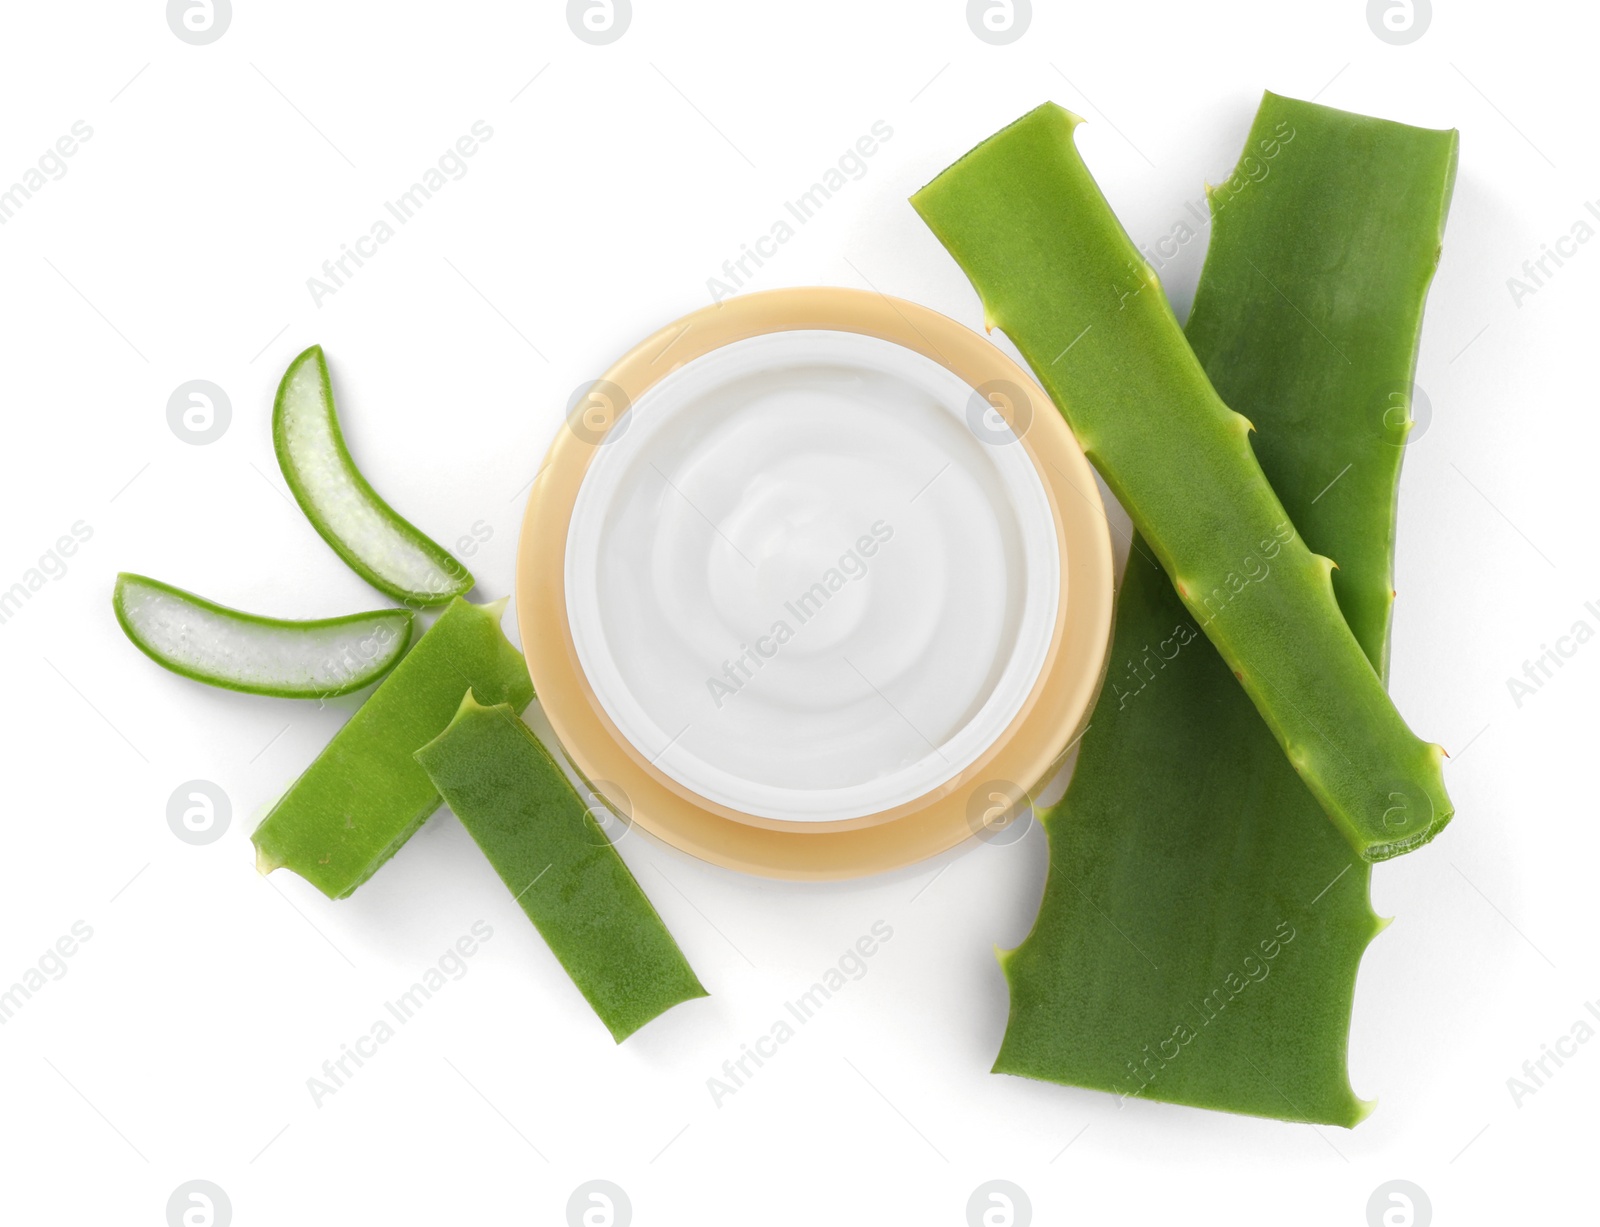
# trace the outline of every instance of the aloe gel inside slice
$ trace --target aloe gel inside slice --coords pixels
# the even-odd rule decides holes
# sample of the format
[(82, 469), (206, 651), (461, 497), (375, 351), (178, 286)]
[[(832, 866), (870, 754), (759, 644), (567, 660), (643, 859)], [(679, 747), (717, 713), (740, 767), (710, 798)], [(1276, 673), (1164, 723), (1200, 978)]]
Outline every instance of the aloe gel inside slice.
[(402, 518), (380, 498), (356, 468), (340, 432), (327, 365), (320, 347), (312, 347), (293, 361), (280, 386), (274, 417), (274, 433), (280, 464), (298, 502), (320, 534), (365, 579), (395, 599), (421, 605), (440, 604), (471, 589), (473, 577), (450, 554)]
[(114, 602), (119, 621), (133, 643), (163, 666), (197, 680), (237, 690), (291, 697), (333, 696), (358, 689), (386, 673), (409, 643), (412, 615), (406, 610), (387, 610), (326, 620), (298, 622), (260, 617), (230, 609), (146, 577), (124, 574), (118, 578)]

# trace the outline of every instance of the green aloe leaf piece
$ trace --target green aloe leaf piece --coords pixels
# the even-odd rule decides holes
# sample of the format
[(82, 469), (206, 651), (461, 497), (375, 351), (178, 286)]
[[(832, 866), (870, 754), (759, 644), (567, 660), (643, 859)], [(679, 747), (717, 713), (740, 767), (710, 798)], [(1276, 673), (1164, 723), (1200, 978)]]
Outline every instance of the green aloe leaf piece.
[[(1345, 1060), (1357, 963), (1382, 924), (1369, 907), (1370, 866), (1353, 857), (1281, 754), (1271, 734), (1141, 544), (1132, 554), (1118, 606), (1111, 670), (1064, 802), (1045, 817), (1051, 868), (1040, 913), (1029, 938), (1002, 959), (1011, 989), (1011, 1016), (995, 1071), (1228, 1111), (1353, 1127), (1372, 1109), (1351, 1091)], [(1260, 461), (1310, 545), (1341, 560), (1334, 590), (1368, 657), (1381, 668), (1387, 653), (1397, 476), (1408, 423), (1392, 394), (1410, 391), (1425, 296), (1437, 259), (1456, 163), (1457, 135), (1377, 120), (1266, 94), (1235, 177), (1212, 194), (1213, 235), (1187, 332), (1219, 393), (1257, 423)]]
[(441, 804), (439, 793), (413, 754), (446, 728), (468, 687), (485, 703), (507, 703), (520, 712), (534, 698), (523, 656), (505, 638), (500, 626), (505, 600), (479, 607), (457, 597), (270, 811), (252, 836), (261, 873), (287, 866), (333, 899), (348, 896), (390, 858)]
[(154, 661), (173, 672), (210, 685), (248, 693), (291, 698), (322, 698), (345, 694), (364, 687), (387, 673), (403, 654), (411, 638), (413, 613), (403, 610), (381, 610), (327, 619), (295, 621), (264, 617), (232, 609), (151, 578), (121, 572), (114, 587), (113, 608), (119, 623), (131, 642)]
[(1323, 809), (1360, 856), (1374, 862), (1414, 849), (1433, 838), (1454, 813), (1442, 780), (1443, 749), (1418, 739), (1403, 722), (1334, 599), (1330, 559), (1312, 553), (1269, 484), (1249, 442), (1250, 423), (1220, 397), (1186, 341), (1154, 274), (1123, 230), (1076, 150), (1072, 133), (1080, 119), (1047, 103), (977, 147), (913, 197), (913, 204), (978, 289), (990, 327), (1001, 327), (1016, 343), (1174, 583), (1194, 621), (1215, 644)]
[(274, 445), (280, 467), (297, 502), (319, 534), (359, 576), (390, 597), (415, 608), (443, 604), (472, 590), (474, 578), (458, 560), (396, 513), (373, 489), (357, 468), (345, 444), (339, 424), (326, 359), (320, 346), (313, 346), (294, 358), (282, 378), (275, 401), (273, 421)]
[(450, 725), (415, 756), (617, 1043), (675, 1004), (707, 994), (653, 906), (560, 767), (510, 706), (481, 706), (468, 691)]

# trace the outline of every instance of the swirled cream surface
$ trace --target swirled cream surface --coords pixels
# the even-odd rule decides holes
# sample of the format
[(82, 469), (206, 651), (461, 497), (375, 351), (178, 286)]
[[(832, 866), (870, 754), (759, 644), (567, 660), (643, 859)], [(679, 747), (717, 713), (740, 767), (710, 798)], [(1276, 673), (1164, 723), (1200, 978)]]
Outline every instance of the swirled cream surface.
[(936, 790), (976, 760), (1017, 716), (1045, 663), (1063, 591), (1058, 542), (1050, 503), (1033, 461), (1008, 427), (963, 379), (913, 350), (873, 337), (836, 331), (787, 331), (748, 338), (697, 358), (650, 387), (599, 446), (576, 499), (564, 557), (567, 614), (581, 669), (608, 716), (644, 758), (693, 792), (746, 814), (796, 822), (839, 821), (881, 812)]

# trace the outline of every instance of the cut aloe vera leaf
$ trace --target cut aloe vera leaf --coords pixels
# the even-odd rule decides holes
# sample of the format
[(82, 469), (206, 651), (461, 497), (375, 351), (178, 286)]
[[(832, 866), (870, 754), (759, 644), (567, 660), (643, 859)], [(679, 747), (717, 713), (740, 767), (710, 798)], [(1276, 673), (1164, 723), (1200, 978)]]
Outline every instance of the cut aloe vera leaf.
[[(1351, 1090), (1347, 1069), (1348, 1032), (1359, 959), (1381, 925), (1369, 903), (1370, 870), (1339, 838), (1218, 655), (1199, 634), (1168, 579), (1134, 552), (1120, 593), (1111, 668), (1064, 801), (1044, 817), (1051, 867), (1038, 919), (1026, 942), (1002, 958), (1011, 991), (1011, 1015), (995, 1070), (1127, 1095), (1241, 1113), (1353, 1127), (1373, 1108)], [(1336, 594), (1371, 661), (1386, 661), (1397, 479), (1405, 423), (1388, 396), (1411, 381), (1426, 291), (1437, 259), (1455, 169), (1456, 135), (1371, 119), (1267, 94), (1236, 177), (1213, 196), (1214, 229), (1187, 334), (1221, 395), (1256, 422), (1263, 467), (1313, 547), (1354, 562), (1335, 575)], [(1268, 277), (1308, 311), (1309, 321), (1266, 283)], [(1348, 363), (1317, 332), (1338, 343)]]
[(113, 607), (120, 626), (136, 647), (168, 670), (210, 685), (247, 693), (294, 698), (322, 698), (344, 694), (364, 687), (387, 673), (403, 655), (411, 636), (413, 614), (403, 610), (382, 610), (328, 619), (299, 621), (270, 618), (231, 609), (152, 578), (121, 572), (114, 588)]
[(423, 607), (443, 604), (472, 590), (474, 578), (457, 559), (395, 512), (370, 486), (352, 460), (340, 430), (328, 367), (321, 346), (313, 346), (292, 360), (277, 390), (273, 421), (274, 448), (283, 474), (297, 502), (319, 534), (353, 570), (374, 587), (406, 605)]
[(672, 1006), (707, 994), (654, 908), (557, 763), (509, 706), (483, 706), (468, 692), (449, 726), (415, 756), (617, 1043)]
[[(1308, 548), (1263, 473), (1249, 441), (1250, 423), (1220, 398), (1181, 331), (1156, 278), (1120, 225), (1075, 149), (1072, 131), (1081, 120), (1051, 103), (1030, 113), (972, 151), (913, 197), (913, 204), (978, 289), (989, 325), (1001, 327), (1018, 346), (1174, 583), (1192, 618), (1216, 646), (1326, 813), (1360, 857), (1377, 862), (1432, 840), (1454, 814), (1442, 782), (1442, 748), (1418, 739), (1403, 722), (1334, 599), (1331, 561)], [(1363, 333), (1324, 337), (1339, 361)], [(1318, 270), (1302, 267), (1282, 290), (1289, 297)], [(1316, 311), (1325, 305), (1309, 299), (1298, 310)], [(1263, 279), (1262, 294), (1277, 294)]]
[(507, 703), (520, 712), (534, 697), (523, 656), (508, 642), (499, 626), (505, 600), (481, 607), (457, 598), (341, 729), (261, 823), (252, 836), (261, 873), (287, 866), (333, 899), (348, 896), (390, 858), (441, 804), (437, 790), (413, 754), (449, 724), (468, 687), (485, 703)]

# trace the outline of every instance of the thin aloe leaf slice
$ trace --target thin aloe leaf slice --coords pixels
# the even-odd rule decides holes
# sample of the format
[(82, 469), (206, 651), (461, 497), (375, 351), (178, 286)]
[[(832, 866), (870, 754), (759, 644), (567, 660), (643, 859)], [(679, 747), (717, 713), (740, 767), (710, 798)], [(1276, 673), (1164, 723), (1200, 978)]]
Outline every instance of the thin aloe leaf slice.
[(1443, 749), (1420, 739), (1403, 722), (1337, 605), (1330, 576), (1335, 563), (1311, 551), (1264, 475), (1249, 441), (1250, 423), (1220, 398), (1184, 337), (1156, 278), (1115, 217), (1074, 146), (1076, 116), (1047, 103), (978, 146), (914, 196), (913, 204), (978, 289), (989, 325), (1001, 327), (1017, 344), (1177, 588), (1194, 622), (1217, 647), (1323, 809), (1359, 855), (1376, 862), (1429, 842), (1454, 814), (1442, 778)]
[[(1285, 760), (1267, 728), (1141, 543), (1132, 554), (1118, 604), (1111, 670), (1064, 801), (1045, 817), (1051, 868), (1036, 926), (1021, 946), (1001, 957), (1011, 990), (1011, 1015), (995, 1071), (1200, 1107), (1351, 1127), (1375, 1106), (1354, 1095), (1347, 1073), (1348, 1033), (1358, 961), (1383, 924), (1369, 906), (1370, 866), (1351, 854)], [(1342, 560), (1334, 591), (1369, 660), (1386, 668), (1397, 479), (1407, 421), (1392, 395), (1411, 386), (1426, 291), (1436, 264), (1456, 163), (1456, 136), (1364, 117), (1266, 94), (1235, 177), (1212, 193), (1213, 234), (1187, 333), (1219, 394), (1255, 422), (1261, 464), (1311, 547)]]
[(262, 874), (287, 866), (333, 899), (348, 896), (382, 866), (441, 805), (440, 796), (414, 754), (449, 725), (468, 687), (486, 704), (507, 703), (520, 712), (532, 700), (533, 690), (523, 657), (505, 637), (500, 626), (505, 600), (481, 607), (456, 598), (276, 804), (252, 835)]
[(354, 464), (341, 433), (326, 359), (319, 344), (293, 359), (280, 384), (274, 405), (273, 438), (279, 464), (293, 495), (316, 530), (355, 572), (383, 593), (408, 606), (421, 607), (444, 604), (472, 589), (474, 578), (457, 559), (395, 512), (373, 489)]
[(672, 1006), (707, 994), (646, 895), (555, 760), (509, 706), (481, 706), (468, 691), (450, 725), (415, 756), (617, 1043)]
[(328, 619), (298, 621), (272, 618), (232, 609), (160, 581), (132, 573), (120, 573), (114, 586), (113, 605), (118, 622), (131, 642), (154, 661), (169, 670), (205, 684), (246, 693), (292, 698), (323, 698), (349, 693), (380, 679), (401, 659), (411, 638), (413, 614), (405, 610), (382, 610)]

